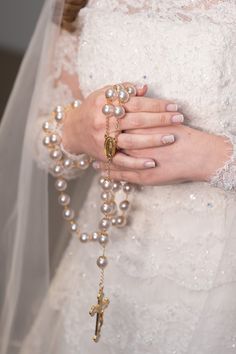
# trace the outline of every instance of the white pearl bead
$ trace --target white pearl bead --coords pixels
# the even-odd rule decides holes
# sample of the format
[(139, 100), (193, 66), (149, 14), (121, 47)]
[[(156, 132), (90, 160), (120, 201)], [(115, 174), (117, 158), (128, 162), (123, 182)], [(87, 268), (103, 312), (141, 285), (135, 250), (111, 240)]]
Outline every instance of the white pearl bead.
[(80, 106), (81, 102), (79, 99), (75, 100), (73, 103), (73, 107), (76, 108)]
[(61, 150), (57, 149), (55, 149), (51, 151), (50, 155), (51, 159), (56, 160), (60, 160), (62, 158), (62, 154)]
[(118, 93), (118, 99), (119, 97), (120, 102), (125, 103), (129, 100), (129, 95), (127, 91), (123, 89), (121, 89)]
[(56, 106), (55, 110), (56, 114), (58, 112), (63, 112), (63, 107), (59, 105), (57, 106)]
[(97, 266), (102, 269), (106, 267), (108, 263), (107, 258), (108, 257), (103, 256), (99, 256), (97, 260)]
[(73, 233), (77, 231), (78, 229), (78, 224), (75, 222), (71, 222), (70, 227), (71, 232), (73, 232)]
[(89, 166), (89, 162), (88, 158), (82, 158), (79, 162), (79, 168), (84, 170), (88, 168)]
[(110, 220), (108, 218), (104, 218), (100, 220), (99, 227), (101, 229), (108, 229), (110, 225)]
[(66, 190), (67, 186), (67, 183), (64, 179), (60, 178), (56, 180), (55, 183), (55, 187), (58, 191), (62, 191)]
[(117, 217), (116, 220), (116, 225), (117, 227), (121, 227), (125, 225), (126, 223), (126, 218), (125, 220), (124, 216), (121, 215)]
[(102, 186), (103, 186), (106, 179), (105, 177), (101, 176), (99, 179), (99, 185)]
[(126, 89), (130, 96), (136, 96), (137, 92), (136, 87), (132, 86), (128, 86)]
[(59, 176), (63, 174), (63, 168), (62, 166), (58, 164), (59, 165), (55, 165), (53, 168), (52, 172), (55, 177)]
[(117, 222), (117, 218), (115, 217), (114, 216), (111, 220), (111, 224), (114, 226), (115, 226)]
[(106, 245), (108, 243), (109, 239), (107, 234), (100, 234), (99, 239), (99, 243), (102, 245)]
[(128, 209), (130, 205), (129, 201), (127, 200), (123, 200), (125, 201), (121, 201), (120, 205), (119, 203), (119, 208), (123, 211), (129, 210)]
[(107, 191), (110, 190), (111, 190), (112, 186), (112, 182), (110, 180), (106, 179), (105, 178), (104, 184), (103, 182), (102, 188)]
[(48, 147), (50, 144), (50, 137), (48, 136), (46, 136), (44, 137), (42, 143), (43, 141), (43, 145)]
[(113, 181), (112, 187), (112, 191), (117, 192), (121, 189), (122, 186), (120, 182), (119, 181), (115, 181), (114, 183)]
[(68, 194), (64, 193), (63, 193), (59, 195), (58, 199), (58, 203), (63, 206), (65, 206), (69, 204), (70, 202), (70, 196)]
[(103, 201), (107, 201), (108, 202), (112, 200), (113, 198), (113, 194), (111, 192), (107, 191), (103, 191), (101, 194), (101, 198)]
[(43, 129), (46, 133), (49, 129), (50, 131), (50, 123), (47, 121), (45, 121), (42, 126)]
[(123, 187), (123, 191), (126, 193), (130, 193), (131, 192), (133, 188), (131, 184), (126, 182)]
[(101, 208), (101, 212), (105, 214), (110, 214), (112, 210), (112, 206), (108, 203), (106, 202), (102, 204)]
[(56, 122), (59, 123), (63, 120), (64, 115), (63, 112), (56, 112), (55, 117)]
[(113, 100), (115, 99), (117, 94), (115, 89), (111, 88), (110, 88), (106, 90), (105, 93), (105, 97), (108, 99)]
[(72, 220), (74, 217), (74, 210), (69, 208), (65, 208), (67, 209), (64, 209), (62, 214), (64, 219), (67, 220)]
[(68, 158), (63, 161), (63, 165), (65, 168), (69, 168), (72, 167), (72, 160)]
[(99, 237), (99, 233), (97, 232), (93, 232), (91, 236), (92, 241), (97, 241)]
[(84, 243), (88, 241), (89, 239), (89, 235), (88, 234), (84, 232), (85, 233), (81, 233), (80, 237), (80, 241)]
[(52, 134), (50, 137), (50, 143), (53, 144), (59, 144), (61, 140), (61, 138), (56, 134)]
[(124, 107), (122, 106), (115, 106), (114, 113), (114, 115), (115, 117), (120, 119), (124, 117), (126, 112), (125, 111)]
[(105, 104), (102, 109), (103, 114), (107, 116), (111, 116), (113, 114), (114, 110), (114, 106), (110, 104)]

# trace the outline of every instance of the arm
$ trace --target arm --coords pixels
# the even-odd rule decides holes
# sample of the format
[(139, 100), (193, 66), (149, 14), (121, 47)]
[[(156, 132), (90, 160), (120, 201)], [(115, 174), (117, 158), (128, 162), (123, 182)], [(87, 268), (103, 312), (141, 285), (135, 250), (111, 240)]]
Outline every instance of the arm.
[[(48, 118), (52, 110), (58, 105), (66, 105), (78, 98), (83, 99), (79, 87), (79, 79), (77, 73), (78, 32), (70, 33), (62, 29), (55, 45), (53, 53), (53, 58), (48, 77), (44, 85), (42, 95), (39, 113), (35, 128), (36, 142), (34, 154), (39, 167), (52, 173), (54, 164), (49, 155), (47, 148), (42, 143), (45, 134), (42, 129), (43, 124)], [(77, 169), (73, 169), (69, 170), (66, 170), (66, 178), (75, 178), (81, 174), (81, 170)], [(69, 159), (80, 160), (84, 155), (76, 155), (72, 154), (61, 145), (63, 151)], [(59, 134), (62, 135), (63, 131), (60, 131)]]

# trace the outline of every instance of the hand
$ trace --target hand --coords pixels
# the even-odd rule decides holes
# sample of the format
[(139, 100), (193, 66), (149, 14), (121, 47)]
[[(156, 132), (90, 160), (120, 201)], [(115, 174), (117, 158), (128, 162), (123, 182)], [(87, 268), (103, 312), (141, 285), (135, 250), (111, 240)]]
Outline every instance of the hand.
[[(136, 149), (167, 145), (174, 142), (174, 137), (168, 133), (167, 128), (164, 135), (161, 131), (155, 135), (146, 137), (142, 134), (136, 136), (128, 131), (143, 127), (147, 128), (155, 126), (166, 126), (177, 125), (183, 122), (183, 116), (177, 113), (177, 105), (169, 101), (143, 97), (147, 90), (147, 85), (137, 89), (137, 96), (131, 98), (125, 105), (127, 113), (125, 117), (120, 120), (120, 128), (126, 132), (118, 137), (118, 147), (124, 149)], [(79, 107), (69, 112), (64, 123), (62, 142), (64, 147), (69, 151), (76, 154), (85, 153), (103, 162), (106, 161), (104, 150), (105, 117), (102, 111), (102, 107), (106, 102), (104, 94), (107, 86), (90, 94), (82, 103)], [(120, 152), (116, 154), (113, 160), (117, 165), (124, 168), (145, 169), (155, 166), (155, 161), (147, 157), (133, 156)], [(111, 117), (111, 126), (115, 124), (115, 118)]]
[[(211, 134), (183, 125), (168, 127), (158, 127), (150, 129), (145, 129), (129, 131), (135, 135), (144, 134), (146, 137), (148, 132), (151, 136), (157, 134), (171, 133), (175, 136), (176, 140), (175, 144), (169, 145), (165, 147), (158, 147), (124, 150), (124, 153), (128, 153), (131, 157), (138, 157), (149, 158), (156, 161), (157, 166), (148, 171), (143, 171), (139, 170), (133, 171), (122, 169), (114, 163), (111, 166), (111, 178), (119, 180), (124, 180), (132, 183), (144, 185), (158, 185), (171, 184), (189, 181), (208, 181), (218, 168), (222, 167), (229, 158), (232, 152), (232, 144), (223, 137)], [(100, 167), (104, 170), (104, 165), (100, 163)]]

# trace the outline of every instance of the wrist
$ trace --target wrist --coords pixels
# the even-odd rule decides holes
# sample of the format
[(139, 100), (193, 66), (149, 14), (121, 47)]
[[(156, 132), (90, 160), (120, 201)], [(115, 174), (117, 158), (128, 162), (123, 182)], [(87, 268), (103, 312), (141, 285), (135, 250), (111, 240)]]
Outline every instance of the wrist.
[(233, 146), (230, 140), (230, 139), (225, 136), (219, 135), (211, 135), (208, 144), (209, 149), (207, 151), (205, 165), (204, 163), (205, 167), (203, 170), (202, 180), (206, 182), (209, 182), (219, 169), (223, 167), (230, 159), (232, 155), (233, 151)]
[(77, 155), (84, 153), (84, 152), (81, 145), (81, 141), (80, 132), (78, 131), (78, 127), (79, 113), (80, 107), (77, 107), (72, 110), (71, 110), (67, 113), (66, 118), (63, 125), (61, 135), (62, 139), (62, 143), (63, 149), (69, 152), (70, 154)]

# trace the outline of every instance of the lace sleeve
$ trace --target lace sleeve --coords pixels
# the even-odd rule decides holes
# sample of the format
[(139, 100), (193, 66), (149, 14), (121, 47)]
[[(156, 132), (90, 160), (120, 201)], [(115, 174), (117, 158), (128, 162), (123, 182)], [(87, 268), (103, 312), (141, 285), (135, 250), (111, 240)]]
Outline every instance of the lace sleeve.
[(236, 135), (231, 133), (227, 133), (223, 135), (227, 138), (225, 139), (230, 140), (230, 141), (233, 147), (233, 150), (229, 159), (222, 167), (218, 169), (215, 173), (210, 179), (210, 181), (209, 181), (212, 186), (220, 188), (226, 191), (236, 191)]
[[(72, 102), (78, 98), (82, 99), (79, 87), (78, 71), (77, 69), (78, 34), (78, 32), (70, 33), (62, 29), (55, 45), (50, 72), (44, 85), (40, 105), (40, 112), (35, 126), (36, 132), (35, 158), (39, 167), (46, 170), (51, 173), (53, 165), (48, 153), (48, 149), (43, 146), (42, 142), (44, 135), (42, 128), (43, 123), (45, 122), (53, 109), (58, 105), (66, 105)], [(79, 177), (83, 171), (76, 169), (65, 171), (64, 176), (69, 179)], [(64, 149), (63, 152), (68, 155), (68, 158), (78, 160), (83, 159), (84, 155), (74, 155)]]

